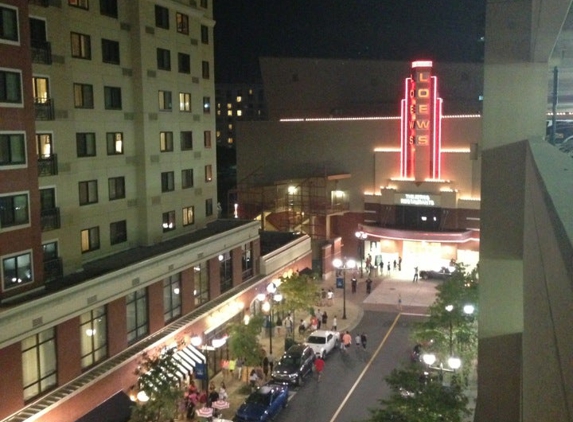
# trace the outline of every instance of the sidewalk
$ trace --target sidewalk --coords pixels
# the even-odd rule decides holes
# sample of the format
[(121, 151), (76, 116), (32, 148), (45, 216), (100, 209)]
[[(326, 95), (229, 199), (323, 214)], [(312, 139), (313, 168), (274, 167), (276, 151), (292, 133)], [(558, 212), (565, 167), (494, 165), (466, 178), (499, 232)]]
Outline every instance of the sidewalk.
[[(327, 290), (331, 287), (335, 294), (333, 305), (315, 308), (325, 310), (328, 314), (328, 321), (327, 328), (331, 327), (333, 317), (337, 315), (338, 331), (351, 331), (358, 325), (362, 318), (365, 310), (384, 312), (396, 312), (422, 314), (426, 314), (428, 307), (435, 301), (435, 288), (440, 282), (419, 279), (419, 283), (413, 283), (410, 271), (402, 270), (373, 276), (372, 292), (367, 296), (365, 283), (366, 275), (359, 279), (356, 293), (351, 293), (349, 279), (346, 294), (346, 319), (342, 319), (344, 304), (342, 289), (336, 289), (334, 276), (322, 281), (320, 287)], [(241, 381), (235, 378), (223, 379), (223, 375), (219, 373), (212, 380), (217, 387), (224, 381), (229, 395), (230, 408), (222, 411), (223, 415), (226, 419), (231, 419), (247, 396), (240, 391), (242, 386), (246, 385), (248, 381)], [(276, 361), (284, 354), (285, 332), (284, 326), (279, 334), (273, 330), (272, 347), (272, 354)], [(473, 411), (477, 396), (477, 378), (472, 375), (467, 393), (469, 400), (469, 406)], [(296, 328), (301, 318), (308, 320), (309, 314), (298, 310), (295, 314), (295, 341), (303, 341), (308, 332), (303, 336), (299, 336)], [(260, 343), (266, 351), (270, 353), (270, 345), (268, 330), (264, 330)], [(473, 421), (473, 415), (466, 420)], [(401, 297), (401, 303), (397, 302)]]

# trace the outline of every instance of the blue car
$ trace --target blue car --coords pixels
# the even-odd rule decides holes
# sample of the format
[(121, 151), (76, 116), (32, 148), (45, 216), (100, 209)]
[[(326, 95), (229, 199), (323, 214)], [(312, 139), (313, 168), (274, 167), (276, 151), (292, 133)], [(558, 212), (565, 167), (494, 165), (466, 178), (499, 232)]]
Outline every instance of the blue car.
[(289, 389), (287, 385), (268, 384), (259, 388), (248, 396), (244, 403), (239, 407), (233, 420), (235, 422), (262, 422), (269, 421), (275, 417), (287, 404), (288, 400)]

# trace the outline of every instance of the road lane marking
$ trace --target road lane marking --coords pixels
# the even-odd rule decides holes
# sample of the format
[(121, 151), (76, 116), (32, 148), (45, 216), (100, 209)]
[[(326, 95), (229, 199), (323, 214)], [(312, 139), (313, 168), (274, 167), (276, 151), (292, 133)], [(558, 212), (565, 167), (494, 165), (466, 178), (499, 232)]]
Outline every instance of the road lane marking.
[(339, 406), (334, 415), (329, 422), (335, 422), (337, 417), (359, 383), (364, 376), (366, 372), (369, 368), (374, 360), (380, 352), (386, 341), (396, 325), (402, 313), (398, 313), (393, 323), (380, 344), (355, 382), (352, 387), (349, 391), (344, 399)]

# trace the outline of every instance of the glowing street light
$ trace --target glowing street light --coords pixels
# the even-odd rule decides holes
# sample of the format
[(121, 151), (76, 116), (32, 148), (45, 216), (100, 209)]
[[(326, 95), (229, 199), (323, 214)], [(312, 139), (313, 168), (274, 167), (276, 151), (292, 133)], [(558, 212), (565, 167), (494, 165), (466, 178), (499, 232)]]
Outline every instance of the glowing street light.
[[(355, 268), (356, 264), (355, 260), (350, 259), (343, 261), (337, 258), (333, 260), (333, 266), (338, 270), (342, 270), (343, 278), (342, 276), (343, 299), (343, 312), (342, 319), (347, 319), (346, 312), (346, 270)], [(338, 285), (338, 277), (337, 279), (337, 287)]]

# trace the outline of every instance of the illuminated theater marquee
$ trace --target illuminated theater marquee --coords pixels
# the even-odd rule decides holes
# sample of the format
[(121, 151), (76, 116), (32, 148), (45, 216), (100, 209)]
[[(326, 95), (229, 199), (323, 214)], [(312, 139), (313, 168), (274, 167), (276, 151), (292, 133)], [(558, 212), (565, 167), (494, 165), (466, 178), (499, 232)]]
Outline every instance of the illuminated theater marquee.
[(412, 75), (405, 80), (404, 97), (401, 103), (401, 162), (400, 169), (402, 178), (419, 180), (432, 179), (441, 179), (441, 134), (442, 100), (437, 94), (437, 78), (431, 74), (432, 66), (432, 61), (414, 61), (412, 65)]
[(427, 206), (436, 207), (434, 206), (439, 206), (439, 201), (440, 197), (435, 195), (423, 194), (405, 194), (397, 196), (397, 202), (401, 205)]

